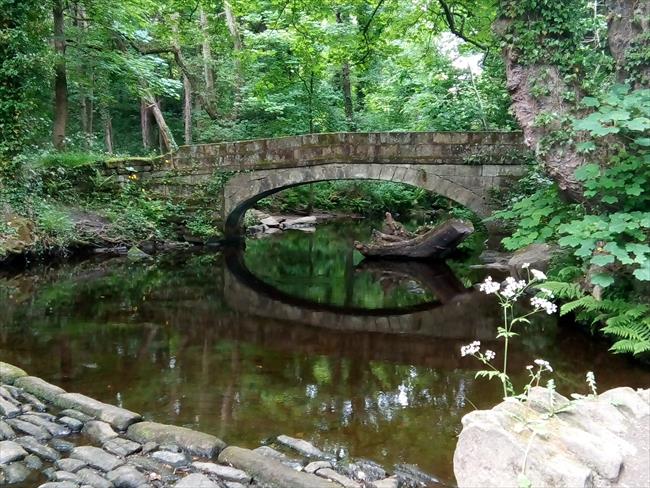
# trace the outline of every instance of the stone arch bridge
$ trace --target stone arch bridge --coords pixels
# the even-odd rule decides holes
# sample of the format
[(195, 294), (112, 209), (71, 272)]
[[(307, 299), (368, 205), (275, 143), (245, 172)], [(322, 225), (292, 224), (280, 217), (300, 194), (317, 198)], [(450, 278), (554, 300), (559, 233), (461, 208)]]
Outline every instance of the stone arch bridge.
[(246, 210), (260, 199), (287, 188), (314, 182), (332, 180), (377, 180), (403, 183), (426, 189), (446, 197), (467, 207), (481, 216), (487, 216), (491, 209), (489, 190), (502, 188), (525, 173), (525, 150), (521, 134), (517, 132), (375, 132), (371, 133), (328, 133), (234, 142), (185, 146), (157, 161), (129, 160), (127, 173), (126, 162), (119, 162), (114, 169), (125, 179), (128, 172), (135, 172), (166, 193), (191, 193), (193, 186), (202, 184), (219, 173), (224, 174), (222, 214), (226, 234), (238, 234)]

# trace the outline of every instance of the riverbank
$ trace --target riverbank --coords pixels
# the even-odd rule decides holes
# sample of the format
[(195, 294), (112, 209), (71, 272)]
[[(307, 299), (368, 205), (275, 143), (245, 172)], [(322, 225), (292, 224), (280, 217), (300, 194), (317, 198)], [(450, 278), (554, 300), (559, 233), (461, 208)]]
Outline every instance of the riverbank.
[(229, 445), (215, 436), (183, 427), (147, 421), (138, 413), (98, 401), (79, 393), (69, 393), (10, 364), (0, 362), (0, 483), (17, 487), (66, 488), (89, 486), (98, 488), (129, 487), (221, 488), (241, 488), (248, 486), (287, 488), (332, 488), (338, 486), (349, 488), (396, 488), (404, 486), (436, 486), (438, 480), (409, 465), (398, 465), (392, 474), (376, 463), (366, 460), (337, 459), (336, 454), (324, 452), (306, 441), (282, 435), (253, 450)]

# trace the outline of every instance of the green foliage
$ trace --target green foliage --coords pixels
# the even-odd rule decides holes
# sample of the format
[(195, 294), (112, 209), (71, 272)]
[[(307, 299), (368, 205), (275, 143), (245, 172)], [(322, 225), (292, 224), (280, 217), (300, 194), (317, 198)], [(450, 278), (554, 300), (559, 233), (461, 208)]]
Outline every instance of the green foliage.
[(302, 212), (314, 209), (329, 211), (336, 211), (349, 212), (370, 216), (381, 216), (387, 211), (402, 215), (407, 215), (414, 210), (420, 208), (430, 209), (437, 198), (425, 190), (407, 185), (389, 182), (341, 181), (332, 181), (300, 186), (286, 190), (258, 202), (259, 208), (285, 212)]
[(650, 123), (650, 91), (645, 89), (632, 90), (622, 85), (617, 85), (600, 97), (589, 97), (582, 100), (584, 106), (596, 109), (593, 113), (573, 121), (574, 129), (581, 131), (579, 148), (595, 161), (579, 167), (574, 176), (583, 184), (585, 201), (582, 205), (564, 203), (557, 188), (552, 185), (515, 201), (507, 210), (496, 214), (497, 218), (516, 222), (517, 226), (513, 234), (502, 242), (508, 249), (516, 249), (537, 241), (555, 242), (568, 251), (553, 272), (558, 279), (581, 279), (583, 288), (571, 285), (558, 291), (558, 295), (571, 300), (563, 308), (564, 313), (579, 312), (579, 318), (590, 322), (606, 324), (601, 331), (615, 339), (613, 350), (641, 355), (649, 351), (650, 328), (647, 287), (650, 276), (650, 153), (644, 142)]

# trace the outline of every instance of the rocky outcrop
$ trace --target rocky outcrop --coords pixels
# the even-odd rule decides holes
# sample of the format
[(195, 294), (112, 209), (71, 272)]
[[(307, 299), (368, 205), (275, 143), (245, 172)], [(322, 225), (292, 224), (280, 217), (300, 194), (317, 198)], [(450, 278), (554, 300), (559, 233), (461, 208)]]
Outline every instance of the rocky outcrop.
[(624, 387), (610, 390), (595, 397), (591, 396), (571, 401), (553, 391), (538, 387), (531, 390), (527, 401), (507, 400), (490, 410), (475, 411), (463, 417), (463, 427), (454, 456), (454, 471), (459, 487), (518, 487), (522, 486), (543, 487), (633, 487), (650, 486), (650, 390), (635, 390)]

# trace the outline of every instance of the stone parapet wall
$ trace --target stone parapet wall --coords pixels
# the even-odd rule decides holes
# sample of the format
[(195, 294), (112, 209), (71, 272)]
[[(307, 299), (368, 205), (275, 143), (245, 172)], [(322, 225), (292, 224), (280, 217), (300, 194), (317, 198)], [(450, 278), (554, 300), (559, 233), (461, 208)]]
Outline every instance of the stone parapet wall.
[[(172, 165), (177, 168), (192, 166), (196, 164), (226, 170), (240, 170), (306, 166), (322, 163), (385, 163), (462, 164), (472, 157), (480, 158), (492, 164), (521, 164), (515, 158), (518, 151), (524, 151), (522, 136), (517, 132), (478, 132), (474, 133), (456, 132), (387, 132), (383, 133), (339, 133), (317, 134), (238, 142), (184, 146), (172, 155)], [(509, 150), (514, 159), (503, 157)]]

